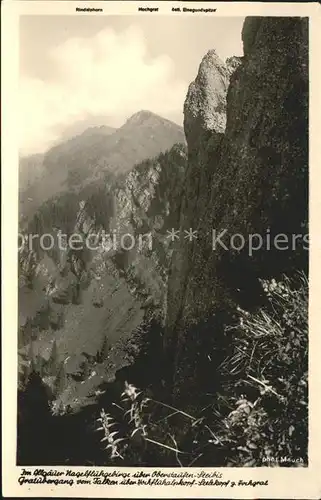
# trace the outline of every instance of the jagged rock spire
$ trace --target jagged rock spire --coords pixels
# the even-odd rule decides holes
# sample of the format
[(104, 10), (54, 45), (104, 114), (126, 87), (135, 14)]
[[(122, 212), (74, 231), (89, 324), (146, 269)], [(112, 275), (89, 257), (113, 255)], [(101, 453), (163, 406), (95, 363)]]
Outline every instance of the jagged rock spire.
[(213, 131), (219, 133), (224, 133), (226, 122), (226, 95), (229, 82), (230, 73), (225, 63), (220, 59), (215, 50), (210, 50), (202, 59), (196, 79), (190, 84), (184, 106), (184, 127), (189, 149), (193, 148), (193, 145), (204, 131)]

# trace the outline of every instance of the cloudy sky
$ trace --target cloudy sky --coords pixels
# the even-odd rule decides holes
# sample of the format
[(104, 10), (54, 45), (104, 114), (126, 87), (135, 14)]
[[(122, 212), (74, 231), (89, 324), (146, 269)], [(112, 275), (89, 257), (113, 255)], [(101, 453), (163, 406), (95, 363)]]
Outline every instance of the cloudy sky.
[(244, 18), (215, 18), (208, 16), (153, 16), (114, 16), (110, 17), (76, 16), (24, 16), (20, 18), (20, 148), (22, 154), (42, 152), (60, 138), (79, 133), (88, 126), (106, 124), (117, 128), (132, 114), (142, 109), (150, 110), (182, 125), (182, 109), (188, 85), (195, 78), (200, 61), (207, 51), (214, 48), (223, 60), (233, 55), (242, 55), (241, 31)]

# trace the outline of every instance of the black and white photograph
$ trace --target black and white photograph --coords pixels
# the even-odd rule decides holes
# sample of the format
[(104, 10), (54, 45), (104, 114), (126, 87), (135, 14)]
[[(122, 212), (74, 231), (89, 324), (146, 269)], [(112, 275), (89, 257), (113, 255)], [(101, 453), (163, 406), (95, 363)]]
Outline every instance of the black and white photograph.
[(183, 15), (183, 7), (170, 15), (143, 12), (136, 15), (21, 15), (19, 19), (19, 79), (17, 136), (19, 153), (18, 290), (16, 466), (112, 467), (167, 468), (295, 468), (309, 467), (308, 386), (309, 314), (309, 18), (296, 16), (222, 16), (210, 13)]

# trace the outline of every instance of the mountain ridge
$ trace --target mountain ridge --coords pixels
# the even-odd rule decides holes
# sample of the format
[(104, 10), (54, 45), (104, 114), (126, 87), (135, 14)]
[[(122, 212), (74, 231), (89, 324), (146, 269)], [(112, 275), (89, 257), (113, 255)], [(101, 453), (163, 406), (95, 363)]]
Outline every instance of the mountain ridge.
[[(106, 178), (118, 176), (126, 173), (138, 163), (168, 150), (176, 143), (186, 143), (183, 128), (173, 122), (151, 112), (144, 110), (134, 114), (118, 129), (90, 127), (81, 134), (52, 147), (42, 156), (33, 156), (20, 159), (20, 213), (22, 217), (29, 218), (34, 214), (36, 209), (45, 201), (61, 192), (76, 188), (94, 180), (101, 179), (104, 183)], [(23, 166), (28, 166), (30, 175), (24, 170)], [(37, 158), (37, 165), (33, 166), (33, 158)], [(21, 184), (25, 182), (25, 187)]]

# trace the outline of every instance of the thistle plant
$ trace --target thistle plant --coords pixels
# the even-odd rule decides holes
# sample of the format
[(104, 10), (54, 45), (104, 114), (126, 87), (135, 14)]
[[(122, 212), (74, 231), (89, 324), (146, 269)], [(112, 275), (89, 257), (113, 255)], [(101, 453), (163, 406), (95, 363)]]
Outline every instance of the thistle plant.
[[(121, 411), (116, 419), (102, 409), (99, 417), (100, 427), (96, 430), (103, 430), (105, 435), (101, 441), (108, 441), (106, 448), (111, 450), (111, 454), (110, 458), (133, 459), (137, 461), (141, 460), (146, 449), (147, 443), (150, 443), (164, 449), (175, 453), (176, 457), (183, 452), (179, 450), (175, 437), (165, 432), (165, 437), (169, 437), (174, 446), (171, 446), (149, 436), (153, 430), (158, 429), (157, 422), (152, 422), (152, 418), (154, 414), (154, 407), (150, 404), (155, 403), (167, 408), (174, 409), (165, 404), (151, 399), (144, 396), (142, 391), (126, 381), (124, 389), (120, 396), (120, 404), (113, 402), (113, 406)], [(121, 442), (125, 442), (121, 452), (117, 445)], [(120, 433), (120, 428), (123, 437), (115, 439)], [(181, 412), (177, 409), (174, 413)]]
[(113, 459), (118, 458), (123, 459), (123, 457), (120, 453), (118, 446), (120, 442), (124, 441), (124, 438), (120, 438), (114, 439), (120, 433), (116, 430), (114, 431), (110, 430), (117, 425), (117, 424), (111, 416), (102, 409), (100, 413), (100, 417), (96, 420), (100, 423), (100, 427), (95, 430), (104, 432), (104, 436), (102, 437), (101, 442), (107, 441), (107, 445), (105, 449), (110, 451), (110, 458)]
[(121, 395), (121, 402), (130, 407), (125, 411), (124, 416), (129, 416), (129, 423), (131, 427), (133, 427), (132, 431), (130, 435), (131, 438), (138, 432), (145, 437), (147, 436), (147, 426), (144, 422), (144, 410), (148, 403), (148, 398), (138, 398), (143, 394), (134, 385), (130, 384), (126, 380), (124, 392)]

